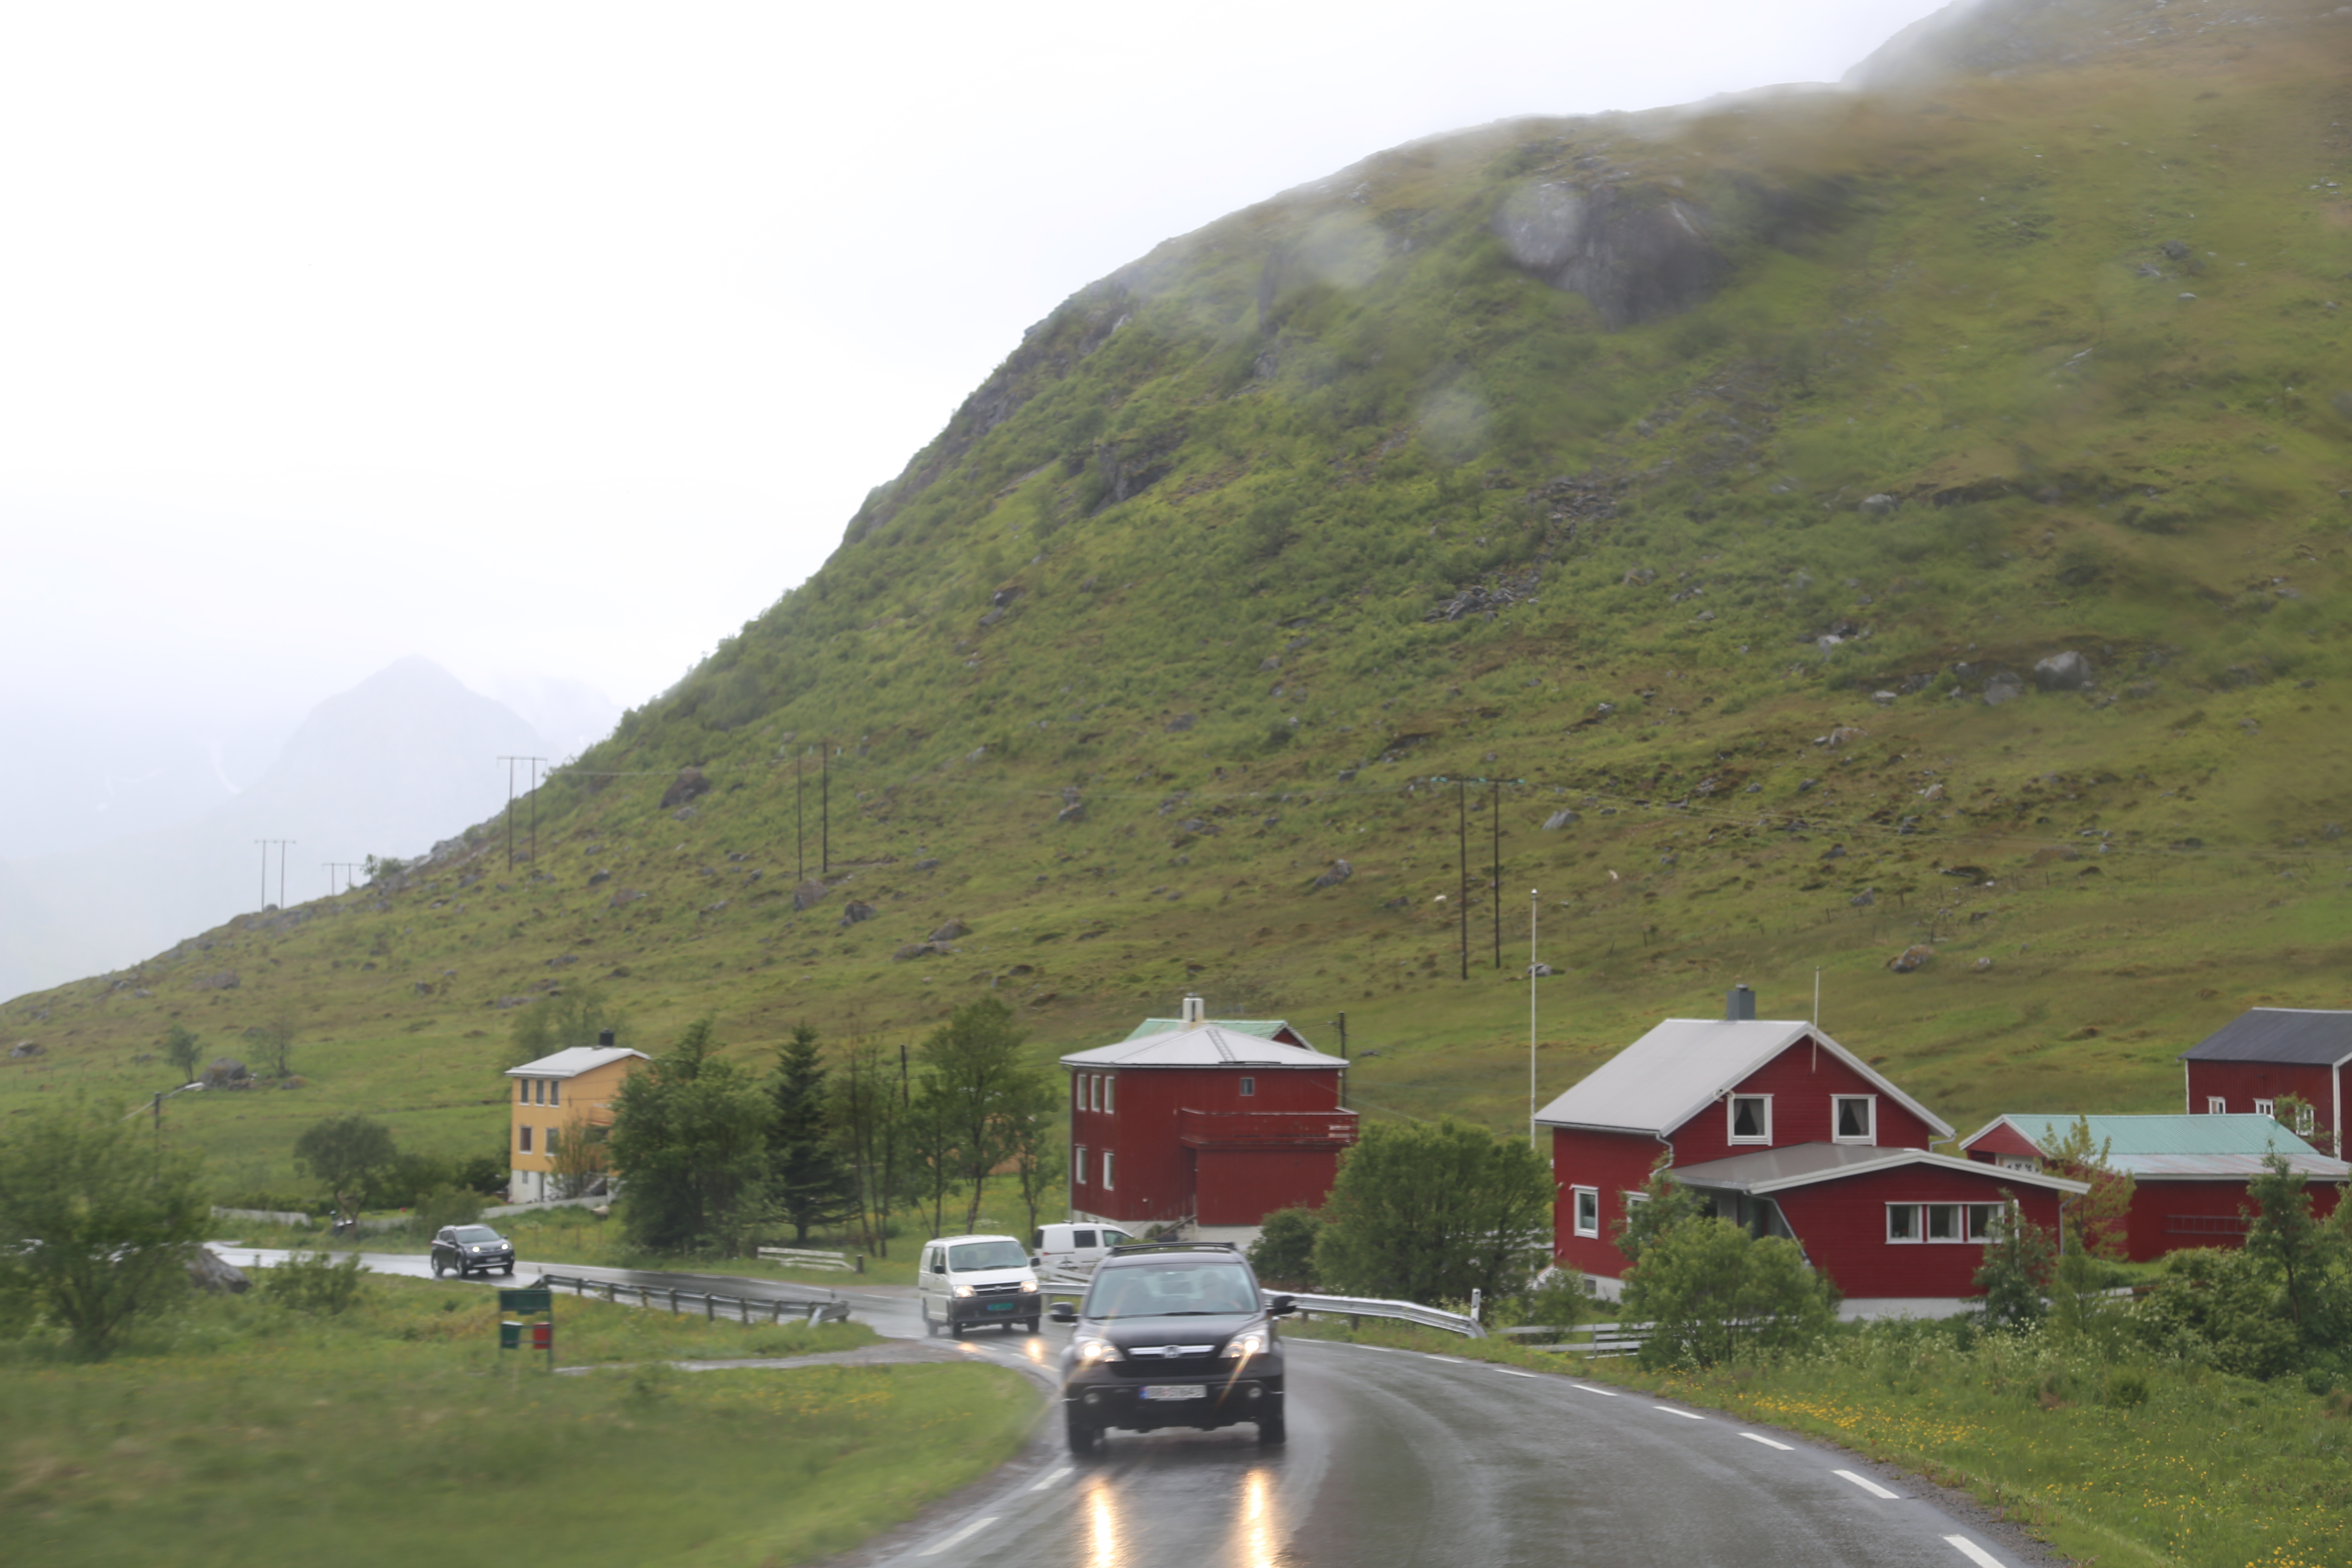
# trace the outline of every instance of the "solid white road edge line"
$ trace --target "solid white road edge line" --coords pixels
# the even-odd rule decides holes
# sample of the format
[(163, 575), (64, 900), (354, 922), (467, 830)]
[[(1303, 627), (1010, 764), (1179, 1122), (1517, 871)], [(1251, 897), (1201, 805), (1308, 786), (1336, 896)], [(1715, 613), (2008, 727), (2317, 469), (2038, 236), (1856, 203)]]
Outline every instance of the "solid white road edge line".
[(1612, 1391), (1583, 1384), (1576, 1384), (1571, 1385), (1582, 1391), (1592, 1393), (1607, 1397), (1617, 1397), (1620, 1394), (1616, 1391)]
[(1425, 1359), (1454, 1364), (1464, 1364), (1460, 1359), (1428, 1353)]
[(1694, 1420), (1703, 1421), (1707, 1418), (1696, 1414), (1660, 1405), (1654, 1405), (1653, 1408), (1670, 1414)]
[(1891, 1500), (1901, 1500), (1901, 1495), (1886, 1489), (1868, 1479), (1850, 1470), (1837, 1468), (1832, 1473), (1849, 1481), (1877, 1498)]
[(2003, 1568), (2000, 1561), (1967, 1537), (1956, 1534), (1944, 1537), (1946, 1541), (1980, 1568)]
[(1042, 1478), (1027, 1489), (1033, 1492), (1044, 1490), (1049, 1486), (1071, 1474), (1074, 1468), (1066, 1466)]
[(1739, 1436), (1780, 1451), (1794, 1451), (1792, 1447), (1754, 1433), (1742, 1432)]
[(939, 1554), (958, 1544), (981, 1530), (995, 1521), (995, 1516), (985, 1516), (971, 1521), (961, 1529), (924, 1549), (918, 1555), (926, 1557)]

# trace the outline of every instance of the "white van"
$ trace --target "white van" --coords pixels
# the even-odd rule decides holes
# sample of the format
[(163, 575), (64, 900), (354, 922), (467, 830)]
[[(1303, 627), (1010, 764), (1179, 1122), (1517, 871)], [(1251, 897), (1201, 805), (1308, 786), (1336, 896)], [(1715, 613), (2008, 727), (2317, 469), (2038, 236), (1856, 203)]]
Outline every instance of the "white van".
[(917, 1284), (919, 1311), (927, 1334), (961, 1336), (967, 1327), (993, 1322), (1010, 1331), (1017, 1325), (1029, 1333), (1037, 1333), (1044, 1308), (1038, 1280), (1027, 1251), (1014, 1237), (997, 1235), (970, 1235), (938, 1238), (926, 1244), (919, 1263)]
[(1042, 1225), (1033, 1234), (1032, 1250), (1034, 1264), (1044, 1272), (1072, 1266), (1086, 1268), (1100, 1260), (1112, 1248), (1139, 1239), (1114, 1226), (1091, 1223)]

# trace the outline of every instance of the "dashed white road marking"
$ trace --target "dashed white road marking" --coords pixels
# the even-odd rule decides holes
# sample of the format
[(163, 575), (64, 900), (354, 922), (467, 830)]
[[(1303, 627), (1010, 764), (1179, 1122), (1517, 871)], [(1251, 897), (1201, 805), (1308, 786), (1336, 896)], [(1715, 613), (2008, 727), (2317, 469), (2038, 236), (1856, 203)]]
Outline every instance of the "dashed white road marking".
[(1608, 1397), (1619, 1397), (1619, 1392), (1594, 1387), (1591, 1385), (1577, 1384), (1571, 1385), (1582, 1391)]
[(939, 1554), (958, 1544), (996, 1521), (993, 1515), (974, 1520), (961, 1529), (922, 1550), (918, 1555), (929, 1557)]
[(1881, 1500), (1900, 1500), (1900, 1495), (1857, 1473), (1844, 1469), (1838, 1469), (1832, 1472)]
[(1352, 1342), (1344, 1342), (1355, 1344), (1353, 1347), (1385, 1353), (1401, 1353), (1389, 1347), (1385, 1347)]
[(1460, 1359), (1430, 1353), (1426, 1355), (1425, 1359), (1454, 1364), (1463, 1364)]
[(1654, 1408), (1669, 1414), (1673, 1414), (1685, 1418), (1704, 1422), (1706, 1418), (1694, 1413), (1661, 1405), (1654, 1405)]
[(1742, 1432), (1739, 1436), (1780, 1451), (1794, 1451), (1791, 1446), (1753, 1433)]
[(1943, 1538), (1979, 1568), (2003, 1568), (2000, 1561), (1967, 1537), (1954, 1534)]
[(1504, 1374), (1533, 1379), (1540, 1375), (1532, 1373), (1504, 1367), (1494, 1368)]
[(937, 1540), (914, 1556), (937, 1556), (969, 1535), (977, 1535), (997, 1521), (995, 1514), (985, 1514), (947, 1538)]
[(1065, 1466), (1042, 1478), (1027, 1489), (1033, 1492), (1041, 1491), (1071, 1474), (1074, 1467)]

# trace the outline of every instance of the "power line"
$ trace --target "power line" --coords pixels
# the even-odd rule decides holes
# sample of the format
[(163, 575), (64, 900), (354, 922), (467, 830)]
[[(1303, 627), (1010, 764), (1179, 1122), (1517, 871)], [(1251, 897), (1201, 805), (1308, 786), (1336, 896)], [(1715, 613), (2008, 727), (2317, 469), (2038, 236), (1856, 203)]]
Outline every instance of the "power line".
[(531, 858), (536, 862), (536, 791), (538, 784), (537, 766), (549, 760), (544, 757), (511, 755), (502, 755), (496, 759), (508, 763), (509, 772), (509, 791), (506, 815), (507, 822), (507, 867), (511, 871), (514, 865), (514, 833), (515, 765), (520, 762), (533, 764), (533, 781), (531, 786)]
[(268, 865), (269, 847), (274, 844), (279, 847), (280, 870), (280, 895), (278, 907), (284, 908), (285, 847), (299, 842), (291, 839), (265, 839), (253, 840), (262, 848), (260, 895), (261, 904), (264, 909), (270, 907), (268, 896)]

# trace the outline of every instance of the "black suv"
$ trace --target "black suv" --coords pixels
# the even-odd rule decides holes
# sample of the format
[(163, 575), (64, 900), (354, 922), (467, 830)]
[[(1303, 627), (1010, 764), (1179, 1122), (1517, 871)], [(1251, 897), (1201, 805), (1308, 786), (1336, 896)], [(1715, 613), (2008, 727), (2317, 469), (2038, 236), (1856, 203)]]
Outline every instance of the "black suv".
[(511, 1277), (516, 1265), (512, 1245), (491, 1227), (482, 1224), (443, 1227), (435, 1237), (431, 1249), (432, 1268), (436, 1279), (451, 1268), (462, 1279), (477, 1271), (487, 1273), (494, 1269)]
[(1288, 1296), (1262, 1297), (1254, 1272), (1237, 1250), (1221, 1243), (1158, 1243), (1115, 1247), (1097, 1266), (1081, 1307), (1055, 1303), (1049, 1316), (1077, 1326), (1063, 1359), (1062, 1401), (1070, 1451), (1083, 1456), (1096, 1450), (1106, 1429), (1211, 1428), (1255, 1422), (1262, 1446), (1286, 1441), (1283, 1356), (1273, 1320), (1294, 1310)]

